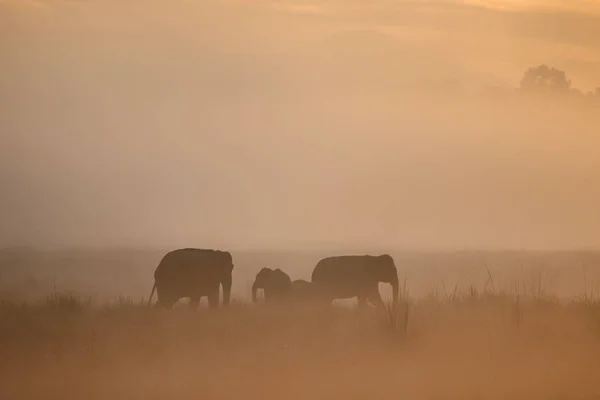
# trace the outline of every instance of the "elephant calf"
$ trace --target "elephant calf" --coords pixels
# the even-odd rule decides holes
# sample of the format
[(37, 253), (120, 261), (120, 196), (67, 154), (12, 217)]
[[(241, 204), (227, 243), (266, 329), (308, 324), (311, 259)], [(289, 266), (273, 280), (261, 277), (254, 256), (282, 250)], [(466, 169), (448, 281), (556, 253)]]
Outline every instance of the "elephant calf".
[(155, 290), (158, 298), (157, 305), (166, 308), (171, 308), (181, 298), (190, 298), (190, 307), (194, 309), (198, 307), (201, 297), (208, 296), (209, 308), (217, 308), (219, 303), (219, 286), (223, 286), (223, 305), (227, 306), (230, 300), (233, 264), (231, 253), (225, 251), (202, 249), (185, 248), (172, 251), (164, 256), (154, 272), (155, 280), (148, 303), (150, 303)]
[(295, 301), (299, 301), (301, 302), (306, 301), (310, 301), (315, 299), (314, 285), (310, 282), (305, 280), (299, 279), (292, 282), (291, 294), (291, 298)]
[(398, 294), (398, 279), (397, 270), (393, 258), (389, 255), (385, 254), (380, 256), (362, 255), (342, 256), (325, 258), (319, 261), (313, 270), (311, 279), (318, 296), (322, 300), (331, 302), (335, 299), (345, 299), (357, 297), (360, 306), (365, 305), (367, 300), (379, 306), (384, 304), (378, 289), (379, 282), (391, 283), (393, 291), (393, 304), (397, 304)]
[(252, 300), (255, 304), (257, 301), (257, 293), (258, 289), (262, 289), (264, 294), (265, 302), (270, 303), (288, 300), (291, 291), (292, 285), (290, 277), (280, 269), (273, 270), (269, 268), (262, 268), (256, 276), (255, 280), (252, 287)]

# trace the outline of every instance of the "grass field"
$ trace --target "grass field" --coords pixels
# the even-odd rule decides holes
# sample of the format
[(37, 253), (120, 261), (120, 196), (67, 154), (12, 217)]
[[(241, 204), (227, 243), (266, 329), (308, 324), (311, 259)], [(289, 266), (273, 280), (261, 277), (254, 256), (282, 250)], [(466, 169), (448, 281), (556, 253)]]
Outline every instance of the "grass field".
[(190, 311), (184, 303), (170, 312), (151, 308), (122, 298), (108, 306), (93, 306), (80, 299), (57, 293), (40, 303), (26, 305), (4, 302), (0, 308), (0, 399), (335, 399), (592, 399), (600, 395), (600, 304), (588, 296), (560, 301), (546, 297), (539, 292), (511, 293), (488, 288), (484, 291), (477, 288), (413, 298), (405, 287), (399, 307), (395, 311), (341, 307), (318, 309), (306, 307), (282, 308), (235, 302), (227, 309)]

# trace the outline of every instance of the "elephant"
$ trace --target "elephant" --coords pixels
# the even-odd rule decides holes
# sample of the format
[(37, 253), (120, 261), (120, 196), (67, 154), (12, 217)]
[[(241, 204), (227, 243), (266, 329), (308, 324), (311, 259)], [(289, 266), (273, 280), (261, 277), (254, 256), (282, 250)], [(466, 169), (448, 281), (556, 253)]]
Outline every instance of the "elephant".
[(262, 268), (256, 276), (255, 280), (252, 287), (252, 300), (255, 304), (257, 301), (257, 293), (258, 289), (262, 289), (264, 294), (265, 302), (270, 303), (289, 300), (292, 284), (290, 277), (279, 268), (274, 270), (267, 268)]
[(158, 300), (156, 305), (169, 309), (181, 298), (189, 298), (190, 309), (197, 309), (201, 298), (205, 296), (208, 298), (209, 308), (218, 308), (219, 302), (219, 285), (223, 286), (223, 306), (229, 306), (232, 282), (232, 271), (234, 266), (231, 254), (226, 251), (207, 249), (184, 248), (168, 252), (161, 260), (154, 273), (154, 283), (148, 303), (150, 305), (153, 294), (156, 289)]
[(312, 283), (301, 279), (296, 280), (292, 281), (291, 296), (294, 301), (308, 301), (314, 299), (314, 289)]
[(379, 282), (391, 283), (393, 291), (393, 306), (397, 304), (399, 287), (397, 271), (393, 258), (387, 254), (377, 256), (367, 255), (350, 255), (324, 258), (319, 261), (312, 272), (311, 279), (320, 300), (331, 302), (335, 299), (345, 299), (357, 297), (359, 306), (366, 305), (367, 300), (378, 306), (382, 306), (383, 302), (378, 289)]

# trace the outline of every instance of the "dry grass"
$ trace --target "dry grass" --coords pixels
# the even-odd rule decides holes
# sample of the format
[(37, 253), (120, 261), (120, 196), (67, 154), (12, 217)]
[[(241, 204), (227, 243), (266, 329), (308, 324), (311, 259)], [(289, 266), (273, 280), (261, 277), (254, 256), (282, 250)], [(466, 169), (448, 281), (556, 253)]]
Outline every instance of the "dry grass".
[(0, 306), (0, 398), (5, 399), (289, 399), (436, 399), (441, 398), (482, 399), (555, 399), (592, 398), (600, 395), (600, 305), (588, 297), (562, 303), (535, 293), (516, 295), (497, 291), (489, 286), (485, 291), (470, 290), (431, 295), (419, 300), (411, 299), (405, 286), (397, 310), (351, 309), (279, 308), (233, 303), (229, 309), (189, 311), (185, 305), (168, 312), (142, 306), (128, 299), (120, 299), (111, 306), (95, 307), (70, 295), (52, 295), (43, 303), (32, 305), (17, 305), (5, 302)]

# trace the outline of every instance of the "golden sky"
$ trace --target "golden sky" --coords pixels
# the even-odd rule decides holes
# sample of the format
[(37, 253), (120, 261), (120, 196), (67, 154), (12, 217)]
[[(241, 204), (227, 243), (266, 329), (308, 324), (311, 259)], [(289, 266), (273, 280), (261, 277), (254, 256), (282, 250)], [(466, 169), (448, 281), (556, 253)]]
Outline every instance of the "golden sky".
[(3, 40), (25, 40), (27, 36), (45, 28), (85, 35), (100, 34), (122, 36), (123, 40), (135, 40), (129, 35), (146, 32), (151, 36), (161, 31), (180, 43), (193, 46), (208, 45), (246, 53), (288, 51), (297, 56), (306, 45), (312, 50), (334, 33), (369, 30), (387, 35), (375, 39), (372, 35), (364, 38), (365, 46), (377, 48), (388, 46), (387, 39), (393, 39), (391, 51), (425, 53), (436, 61), (441, 57), (446, 64), (461, 64), (469, 73), (491, 75), (516, 85), (523, 70), (531, 64), (549, 63), (568, 72), (576, 86), (588, 90), (598, 85), (600, 69), (600, 2), (588, 0), (551, 0), (547, 1), (487, 0), (459, 1), (453, 0), (413, 1), (376, 0), (367, 2), (355, 0), (304, 0), (300, 1), (286, 0), (214, 0), (200, 1), (188, 0), (135, 2), (131, 1), (3, 0), (5, 27), (13, 32)]

